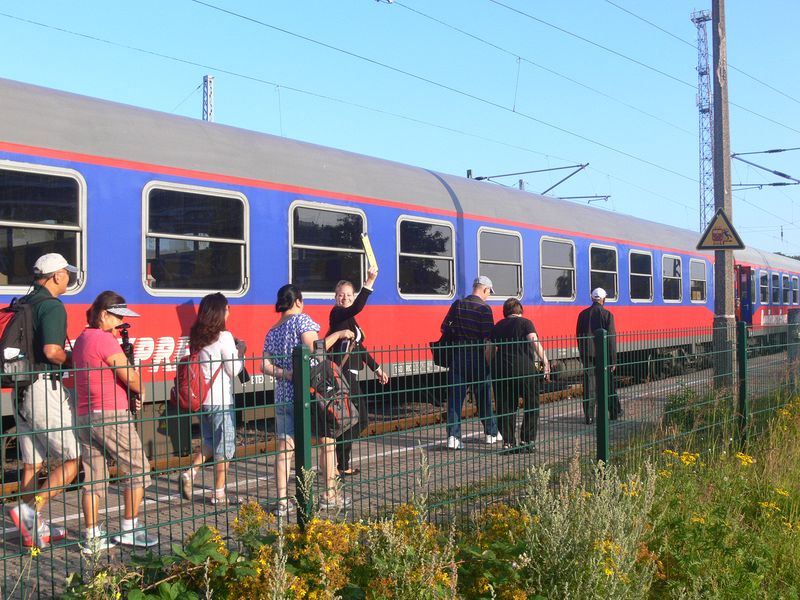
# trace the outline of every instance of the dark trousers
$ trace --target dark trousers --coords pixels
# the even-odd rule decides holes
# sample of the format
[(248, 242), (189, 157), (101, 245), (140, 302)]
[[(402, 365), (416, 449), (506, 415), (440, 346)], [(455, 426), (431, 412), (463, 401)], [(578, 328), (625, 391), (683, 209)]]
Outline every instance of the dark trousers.
[(499, 432), (506, 444), (517, 445), (516, 432), (516, 421), (519, 399), (523, 398), (523, 419), (520, 432), (520, 442), (525, 444), (535, 442), (537, 432), (539, 413), (539, 394), (535, 374), (529, 371), (516, 372), (512, 371), (502, 376), (493, 372), (492, 377), (492, 385), (496, 406), (496, 413)]
[(498, 432), (496, 419), (493, 413), (491, 397), (491, 386), (489, 380), (489, 372), (484, 355), (483, 347), (479, 348), (458, 348), (453, 352), (453, 356), (448, 374), (448, 387), (447, 435), (461, 439), (461, 419), (463, 402), (469, 388), (476, 402), (485, 434), (494, 436)]
[(362, 393), (357, 374), (344, 370), (345, 376), (350, 388), (350, 397), (351, 401), (357, 408), (359, 415), (359, 423), (355, 426), (343, 433), (335, 439), (335, 446), (337, 465), (339, 471), (350, 470), (350, 464), (353, 442), (368, 425), (367, 403), (365, 398)]
[[(583, 411), (586, 422), (596, 417), (597, 381), (595, 363), (593, 358), (588, 357), (584, 360), (583, 383)], [(609, 416), (611, 420), (617, 420), (622, 413), (621, 404), (616, 389), (615, 379), (613, 373), (609, 373), (609, 395), (608, 404)]]

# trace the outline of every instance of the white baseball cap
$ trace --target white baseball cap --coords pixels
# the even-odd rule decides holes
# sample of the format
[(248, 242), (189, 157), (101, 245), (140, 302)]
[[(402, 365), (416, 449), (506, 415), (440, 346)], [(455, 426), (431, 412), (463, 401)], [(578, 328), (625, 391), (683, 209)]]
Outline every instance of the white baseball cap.
[(591, 293), (591, 295), (592, 299), (597, 300), (606, 299), (607, 295), (606, 291), (602, 288), (599, 287), (594, 289)]
[(114, 315), (121, 317), (139, 317), (140, 315), (127, 307), (127, 304), (122, 303), (120, 304), (115, 304), (108, 307), (106, 311)]
[(60, 270), (64, 269), (72, 273), (78, 273), (78, 269), (74, 266), (70, 265), (64, 257), (58, 253), (49, 253), (38, 258), (33, 268), (34, 275), (39, 276), (55, 273)]

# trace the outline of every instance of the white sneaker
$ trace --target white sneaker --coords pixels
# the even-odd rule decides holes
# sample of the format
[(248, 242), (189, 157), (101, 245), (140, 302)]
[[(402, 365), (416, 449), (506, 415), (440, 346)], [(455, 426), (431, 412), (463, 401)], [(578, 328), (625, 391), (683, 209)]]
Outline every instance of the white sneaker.
[(95, 537), (89, 538), (84, 538), (79, 546), (81, 553), (87, 556), (93, 556), (109, 550), (115, 547), (118, 544), (110, 538), (107, 537), (105, 530), (101, 530), (101, 534)]
[(22, 502), (15, 506), (10, 508), (8, 512), (14, 524), (19, 530), (23, 547), (32, 547), (45, 548), (49, 543), (49, 539), (46, 541), (39, 538), (38, 513), (27, 504)]
[(323, 495), (319, 500), (319, 509), (325, 511), (331, 511), (347, 509), (352, 505), (352, 500), (348, 497), (342, 494), (338, 494), (331, 498), (325, 498)]
[(502, 436), (499, 432), (495, 435), (486, 435), (485, 440), (487, 445), (492, 445), (504, 441)]
[[(40, 516), (38, 518), (38, 524), (39, 522), (37, 533), (39, 543), (45, 546), (51, 543), (65, 539), (66, 535), (66, 529), (51, 524)], [(26, 539), (23, 535), (22, 540), (22, 547), (31, 547), (33, 544), (33, 540)]]
[(462, 448), (461, 440), (454, 436), (449, 436), (447, 440), (447, 444), (446, 445), (448, 449), (456, 450)]
[(159, 543), (158, 537), (149, 535), (144, 531), (125, 531), (111, 537), (114, 543), (139, 547), (148, 547), (156, 545)]
[(290, 501), (280, 501), (275, 509), (274, 514), (278, 519), (286, 520), (292, 513), (296, 512), (296, 508), (294, 503)]

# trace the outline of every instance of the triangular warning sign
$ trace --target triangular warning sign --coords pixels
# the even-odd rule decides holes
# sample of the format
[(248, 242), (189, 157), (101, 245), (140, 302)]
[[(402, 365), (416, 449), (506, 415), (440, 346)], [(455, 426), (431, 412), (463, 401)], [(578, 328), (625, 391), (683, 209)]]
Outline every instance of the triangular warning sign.
[(699, 250), (729, 250), (744, 249), (745, 246), (738, 234), (733, 227), (725, 212), (720, 207), (717, 211), (713, 218), (701, 236), (696, 248)]

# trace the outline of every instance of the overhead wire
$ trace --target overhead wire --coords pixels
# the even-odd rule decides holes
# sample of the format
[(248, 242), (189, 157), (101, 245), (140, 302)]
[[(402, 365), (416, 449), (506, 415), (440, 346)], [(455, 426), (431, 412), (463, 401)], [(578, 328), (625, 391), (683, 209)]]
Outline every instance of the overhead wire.
[[(696, 49), (696, 45), (692, 43), (650, 21), (610, 0), (604, 0), (609, 4), (637, 19), (643, 22), (686, 45)], [(737, 72), (744, 76), (749, 78), (763, 86), (799, 104), (800, 100), (740, 69), (728, 62), (728, 68)]]
[[(0, 16), (85, 39), (149, 55), (154, 57), (221, 73), (256, 83), (279, 88), (314, 97), (405, 120), (478, 139), (545, 157), (552, 158), (569, 163), (578, 162), (573, 159), (542, 152), (526, 147), (498, 140), (474, 133), (377, 108), (308, 90), (278, 83), (274, 81), (216, 66), (110, 40), (97, 36), (79, 32), (6, 13), (0, 11)], [(688, 210), (697, 212), (697, 208), (684, 203), (611, 174), (591, 166), (589, 170), (596, 172), (631, 186), (653, 196), (670, 202)], [(687, 176), (677, 173), (681, 177), (694, 181)], [(523, 115), (518, 112), (514, 114)]]
[(400, 7), (468, 37), (537, 68), (608, 99), (628, 108), (690, 135), (695, 135), (691, 131), (618, 98), (570, 77), (553, 69), (549, 68), (510, 50), (465, 30), (402, 3), (395, 1), (392, 5)]
[[(563, 28), (548, 22), (531, 14), (506, 4), (498, 0), (489, 0), (487, 1), (539, 23), (563, 33), (616, 56), (651, 71), (685, 86), (696, 89), (696, 85), (681, 79), (627, 55)], [(753, 110), (736, 103), (729, 101), (730, 105), (755, 116), (796, 133), (800, 133), (800, 129), (796, 129), (786, 124), (766, 116)]]
[(194, 3), (253, 23), (346, 55), (423, 82), (508, 113), (519, 116), (565, 134), (576, 138), (660, 170), (690, 181), (697, 182), (695, 178), (658, 164), (649, 160), (591, 138), (523, 112), (513, 110), (512, 108), (454, 87), (359, 54), (270, 24), (202, 0), (188, 0)]

